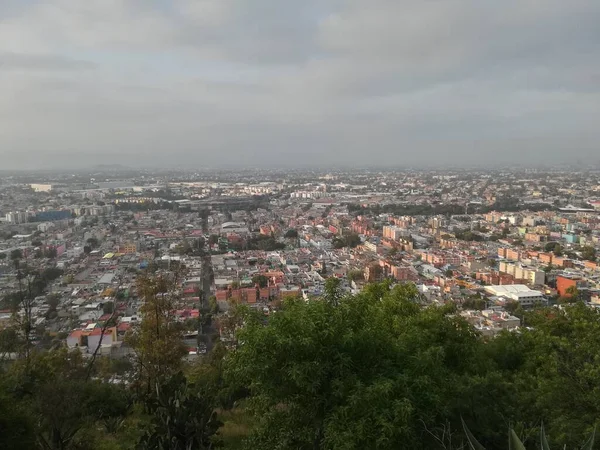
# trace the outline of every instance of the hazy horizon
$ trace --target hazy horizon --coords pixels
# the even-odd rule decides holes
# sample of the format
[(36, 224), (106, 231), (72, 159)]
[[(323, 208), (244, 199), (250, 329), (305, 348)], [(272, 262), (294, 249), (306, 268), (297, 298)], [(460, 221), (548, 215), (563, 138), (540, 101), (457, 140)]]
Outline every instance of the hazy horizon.
[(476, 167), (555, 165), (599, 166), (600, 162), (600, 3), (583, 0), (512, 0), (482, 3), (474, 0), (431, 1), (415, 0), (307, 0), (301, 3), (272, 0), (3, 0), (0, 11), (0, 170), (57, 168), (80, 169), (100, 164), (149, 167), (342, 166), (438, 167), (444, 165)]

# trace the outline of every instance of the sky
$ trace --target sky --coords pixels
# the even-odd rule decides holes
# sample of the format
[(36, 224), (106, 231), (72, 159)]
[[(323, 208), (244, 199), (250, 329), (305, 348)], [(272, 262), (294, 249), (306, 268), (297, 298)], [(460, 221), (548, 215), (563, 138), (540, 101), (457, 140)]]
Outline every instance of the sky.
[(131, 167), (250, 167), (475, 166), (559, 164), (600, 164), (600, 1), (581, 0), (57, 0), (0, 0), (0, 169), (82, 168), (102, 164), (119, 164)]

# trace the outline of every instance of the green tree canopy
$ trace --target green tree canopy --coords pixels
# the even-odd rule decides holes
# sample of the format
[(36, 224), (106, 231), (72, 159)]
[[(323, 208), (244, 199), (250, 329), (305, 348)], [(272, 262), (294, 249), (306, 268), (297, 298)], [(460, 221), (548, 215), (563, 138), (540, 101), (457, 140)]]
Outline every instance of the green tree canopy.
[(269, 281), (268, 277), (262, 274), (259, 274), (252, 277), (252, 283), (257, 285), (258, 283), (259, 287), (263, 288), (267, 287)]
[(290, 229), (285, 233), (285, 237), (290, 239), (294, 239), (298, 238), (298, 231), (294, 229)]
[(581, 253), (584, 260), (593, 261), (597, 260), (596, 259), (596, 249), (591, 246), (587, 246), (583, 248)]
[(443, 308), (421, 309), (415, 301), (418, 292), (411, 286), (403, 285), (390, 290), (387, 283), (371, 285), (359, 296), (341, 298), (339, 302), (315, 300), (309, 302), (289, 300), (267, 325), (252, 323), (240, 332), (241, 345), (229, 359), (226, 374), (232, 380), (247, 386), (251, 392), (250, 403), (258, 421), (247, 448), (288, 448), (301, 449), (330, 448), (427, 449), (434, 448), (434, 439), (425, 433), (424, 425), (434, 427), (450, 416), (457, 417), (450, 399), (468, 384), (460, 380), (478, 367), (475, 358), (482, 343), (467, 323), (455, 317), (448, 316)]

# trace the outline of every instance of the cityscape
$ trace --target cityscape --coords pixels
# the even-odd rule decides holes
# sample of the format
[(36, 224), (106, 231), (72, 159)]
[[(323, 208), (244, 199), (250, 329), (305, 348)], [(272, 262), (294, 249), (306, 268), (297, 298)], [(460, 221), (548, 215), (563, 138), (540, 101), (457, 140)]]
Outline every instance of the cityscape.
[[(162, 267), (176, 261), (190, 269), (181, 285), (188, 298), (178, 320), (199, 317), (199, 299), (214, 298), (223, 314), (234, 301), (267, 311), (289, 295), (308, 299), (322, 296), (327, 278), (336, 277), (345, 293), (359, 293), (366, 283), (385, 280), (414, 283), (426, 303), (442, 305), (450, 301), (462, 307), (464, 316), (486, 335), (522, 326), (515, 312), (539, 304), (561, 304), (576, 295), (591, 305), (600, 305), (600, 268), (595, 257), (600, 237), (600, 180), (595, 172), (446, 172), (298, 171), (291, 177), (276, 173), (244, 171), (212, 173), (109, 173), (37, 175), (18, 174), (4, 178), (1, 188), (3, 294), (11, 294), (18, 286), (16, 260), (40, 273), (51, 270), (57, 275), (36, 297), (32, 311), (40, 343), (60, 335), (70, 347), (88, 347), (82, 341), (115, 306), (116, 294), (121, 296), (133, 289), (137, 272), (149, 266)], [(132, 299), (118, 306), (123, 309), (110, 342), (103, 342), (107, 352), (123, 345), (123, 336), (139, 313), (140, 303)], [(10, 303), (5, 301), (2, 320), (11, 322)], [(209, 275), (210, 285), (198, 281)], [(56, 300), (48, 306), (48, 295)]]
[[(599, 171), (523, 170), (468, 171), (296, 170), (292, 172), (256, 170), (191, 172), (139, 171), (123, 168), (103, 168), (73, 173), (15, 172), (4, 176), (0, 185), (0, 326), (4, 335), (0, 345), (3, 361), (17, 361), (23, 357), (19, 336), (25, 334), (27, 352), (75, 351), (84, 362), (110, 360), (112, 369), (103, 376), (115, 383), (131, 383), (140, 351), (135, 336), (146, 321), (155, 322), (146, 309), (149, 301), (144, 287), (170, 273), (168, 294), (173, 296), (164, 326), (177, 328), (174, 345), (181, 350), (181, 361), (191, 366), (204, 364), (217, 347), (234, 353), (239, 346), (240, 310), (269, 320), (290, 302), (325, 302), (333, 289), (340, 298), (360, 295), (374, 286), (411, 286), (414, 300), (423, 310), (449, 308), (484, 339), (496, 339), (508, 332), (516, 336), (531, 328), (529, 316), (537, 310), (561, 310), (582, 303), (591, 311), (600, 308), (600, 175)], [(28, 329), (21, 328), (22, 319), (27, 317)]]
[(303, 0), (0, 0), (0, 450), (600, 450), (600, 1), (576, 0)]

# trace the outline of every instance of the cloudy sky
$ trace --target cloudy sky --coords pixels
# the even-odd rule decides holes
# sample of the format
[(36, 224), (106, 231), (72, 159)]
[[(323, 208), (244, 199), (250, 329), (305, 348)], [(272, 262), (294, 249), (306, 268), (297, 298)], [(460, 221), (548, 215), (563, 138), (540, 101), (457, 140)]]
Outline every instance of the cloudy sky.
[(234, 166), (415, 165), (591, 162), (600, 163), (600, 1), (585, 0), (0, 0), (0, 168), (83, 167), (102, 164), (157, 166)]

